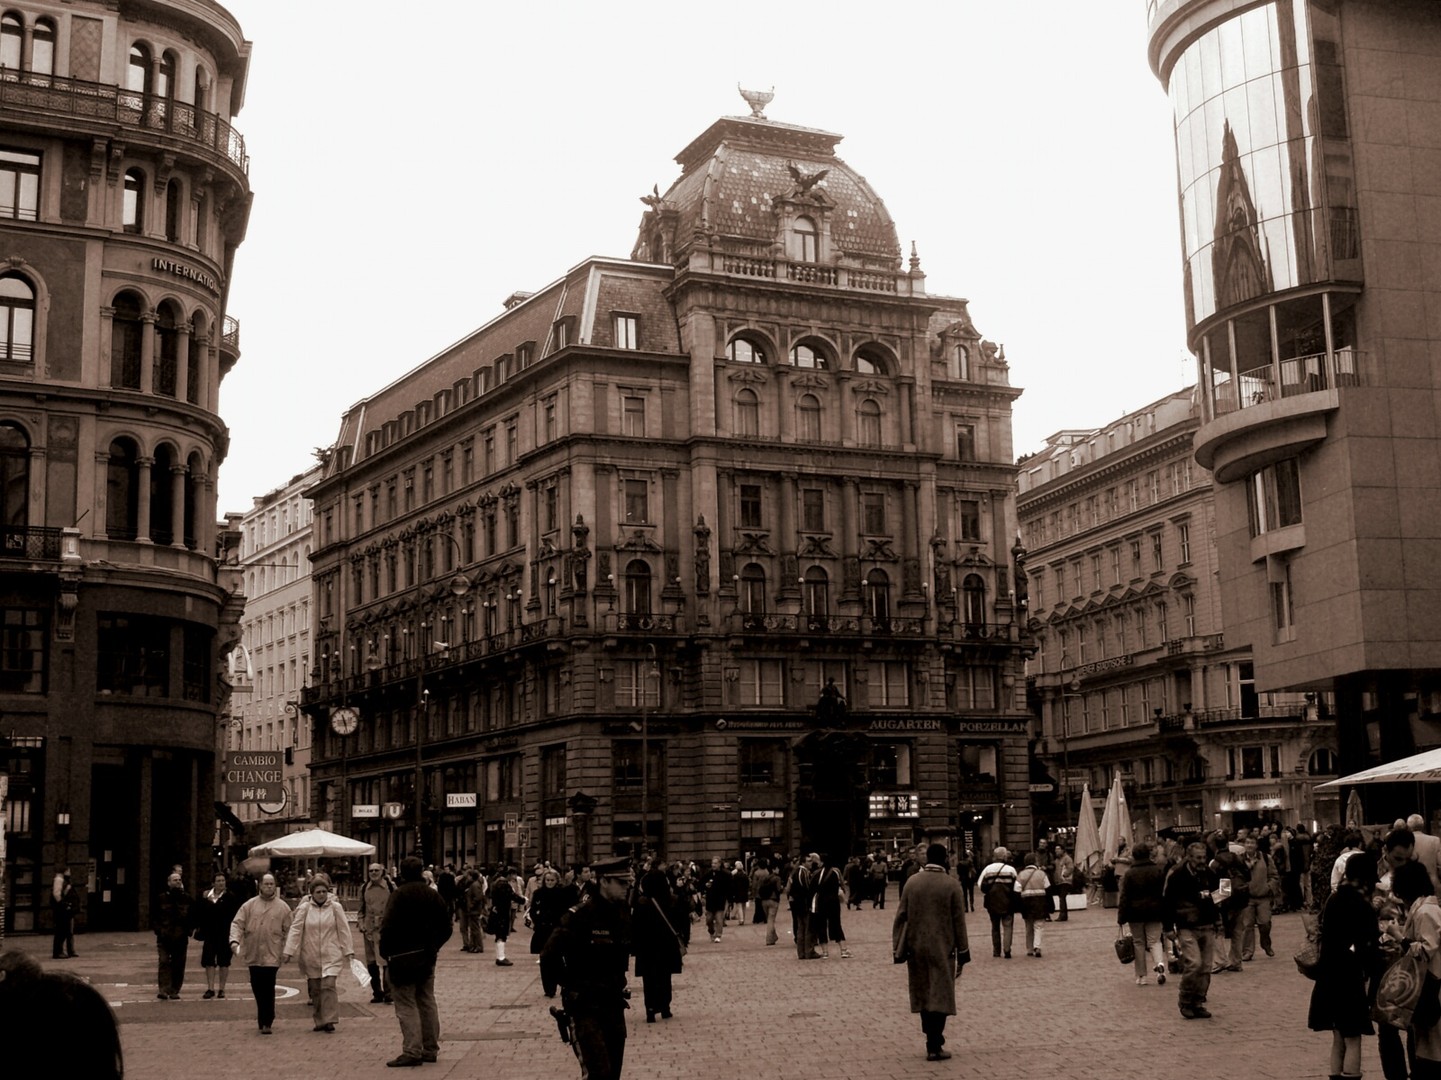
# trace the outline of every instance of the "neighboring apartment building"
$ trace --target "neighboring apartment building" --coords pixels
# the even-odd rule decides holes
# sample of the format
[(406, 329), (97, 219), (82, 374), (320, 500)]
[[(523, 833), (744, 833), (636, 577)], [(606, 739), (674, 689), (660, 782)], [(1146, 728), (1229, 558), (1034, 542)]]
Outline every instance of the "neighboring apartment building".
[[(1441, 584), (1434, 571), (1441, 540), (1441, 194), (1436, 147), (1441, 146), (1441, 5), (1425, 0), (1272, 0), (1151, 0), (1149, 57), (1174, 105), (1189, 342), (1199, 361), (1202, 414), (1194, 454), (1214, 474), (1219, 581), (1229, 643), (1251, 647), (1259, 688), (1335, 693), (1341, 772), (1347, 773), (1441, 742)], [(1369, 820), (1388, 820), (1416, 807), (1417, 791), (1364, 791)]]
[(300, 697), (312, 665), (311, 577), (312, 515), (307, 490), (322, 474), (319, 465), (291, 478), (286, 484), (254, 500), (251, 510), (237, 518), (240, 537), (239, 563), (244, 579), (245, 607), (241, 622), (243, 650), (235, 666), (236, 680), (231, 699), (226, 749), (284, 751), (284, 798), (276, 803), (237, 803), (230, 809), (244, 826), (244, 845), (252, 846), (299, 827), (309, 827), (309, 763), (312, 727), (300, 712)]
[(215, 479), (229, 442), (218, 408), (220, 380), (239, 358), (239, 331), (226, 312), (227, 285), (235, 251), (244, 237), (251, 199), (244, 142), (230, 122), (244, 101), (250, 46), (230, 13), (209, 0), (21, 2), (0, 9), (0, 493), (5, 499), (0, 534), (0, 701), (10, 780), (7, 929), (28, 930), (48, 921), (49, 884), (57, 868), (68, 865), (87, 890), (86, 919), (91, 929), (140, 929), (172, 863), (184, 867), (190, 881), (211, 866), (217, 709), (224, 705), (216, 662), (240, 608), (216, 559)]
[(1036, 816), (1052, 826), (1073, 826), (1083, 782), (1100, 798), (1120, 775), (1138, 836), (1160, 830), (1252, 826), (1262, 822), (1330, 819), (1337, 806), (1333, 793), (1311, 791), (1315, 781), (1334, 778), (1335, 732), (1323, 697), (1258, 691), (1250, 651), (1226, 638), (1217, 586), (1210, 476), (1193, 461), (1191, 446), (1199, 421), (1194, 388), (1186, 388), (1095, 430), (1060, 432), (1019, 465), (1018, 517), (1028, 554), (1029, 608), (1038, 649), (1029, 669), (1041, 719), (1035, 753), (1055, 780), (1059, 800), (1037, 799)]
[[(392, 859), (414, 848), (418, 830), (428, 860), (570, 860), (653, 846), (677, 857), (821, 847), (834, 854), (963, 831), (974, 841), (1020, 843), (1030, 834), (1021, 632), (1009, 552), (1015, 529), (1008, 365), (971, 323), (965, 301), (929, 295), (914, 250), (906, 270), (894, 225), (877, 195), (833, 150), (840, 136), (767, 120), (759, 111), (717, 121), (680, 153), (681, 178), (648, 202), (631, 260), (590, 258), (535, 294), (517, 293), (489, 324), (355, 405), (344, 417), (324, 478), (315, 485), (316, 675), (304, 701), (317, 722), (312, 816), (347, 824)], [(343, 739), (327, 726), (344, 706), (359, 711), (358, 729)]]

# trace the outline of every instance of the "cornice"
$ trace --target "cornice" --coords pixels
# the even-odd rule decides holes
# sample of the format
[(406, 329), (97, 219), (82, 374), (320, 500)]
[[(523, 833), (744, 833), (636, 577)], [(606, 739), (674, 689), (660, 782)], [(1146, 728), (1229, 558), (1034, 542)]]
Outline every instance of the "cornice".
[(1184, 429), (1162, 438), (1153, 444), (1134, 447), (1132, 453), (1107, 454), (1099, 461), (1070, 470), (1060, 476), (1018, 495), (1018, 511), (1025, 509), (1048, 509), (1052, 504), (1069, 501), (1078, 493), (1092, 486), (1099, 488), (1105, 486), (1104, 482), (1127, 473), (1144, 469), (1147, 464), (1173, 454), (1177, 448), (1189, 445), (1198, 425), (1188, 424)]

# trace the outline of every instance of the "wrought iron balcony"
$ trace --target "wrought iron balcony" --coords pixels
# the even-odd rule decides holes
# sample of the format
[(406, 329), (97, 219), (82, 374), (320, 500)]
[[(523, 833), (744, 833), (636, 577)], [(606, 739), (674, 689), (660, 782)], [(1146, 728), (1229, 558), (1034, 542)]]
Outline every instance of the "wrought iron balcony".
[(0, 525), (0, 559), (31, 561), (59, 561), (61, 553), (61, 530), (57, 528)]
[(152, 131), (186, 141), (248, 174), (249, 160), (243, 136), (218, 114), (199, 112), (193, 105), (107, 85), (58, 76), (7, 70), (0, 79), (0, 111), (49, 117), (61, 117)]
[(608, 613), (606, 617), (607, 630), (619, 633), (675, 633), (680, 622), (677, 616), (669, 614), (641, 613)]

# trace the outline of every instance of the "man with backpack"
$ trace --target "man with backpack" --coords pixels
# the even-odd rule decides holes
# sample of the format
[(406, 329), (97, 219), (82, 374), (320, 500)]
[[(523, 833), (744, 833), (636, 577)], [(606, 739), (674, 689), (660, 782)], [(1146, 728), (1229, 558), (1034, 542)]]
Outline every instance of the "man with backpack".
[(980, 888), (984, 898), (983, 904), (990, 916), (994, 957), (1011, 958), (1014, 923), (1014, 913), (1018, 903), (1017, 888), (1017, 871), (1009, 860), (1009, 850), (1002, 845), (993, 850), (993, 861), (983, 868), (980, 877)]
[(1217, 897), (1223, 925), (1223, 940), (1217, 944), (1214, 973), (1242, 971), (1244, 916), (1248, 909), (1250, 897), (1250, 873), (1244, 862), (1243, 857), (1231, 850), (1225, 831), (1218, 831), (1213, 838), (1215, 853), (1209, 867), (1215, 874), (1218, 882)]
[(1241, 913), (1240, 937), (1242, 944), (1242, 961), (1253, 960), (1258, 934), (1262, 950), (1269, 957), (1275, 957), (1271, 939), (1272, 919), (1273, 883), (1279, 883), (1279, 874), (1269, 854), (1260, 850), (1256, 838), (1248, 836), (1244, 842), (1245, 853), (1242, 858), (1248, 881), (1248, 899), (1246, 908)]

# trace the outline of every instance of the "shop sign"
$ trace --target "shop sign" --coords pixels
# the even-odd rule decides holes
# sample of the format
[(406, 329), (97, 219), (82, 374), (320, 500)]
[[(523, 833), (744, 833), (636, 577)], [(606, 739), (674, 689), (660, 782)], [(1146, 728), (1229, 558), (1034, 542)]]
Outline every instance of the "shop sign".
[(869, 797), (869, 817), (874, 818), (899, 817), (912, 818), (919, 817), (919, 795), (915, 793), (872, 793)]
[(1282, 793), (1275, 789), (1227, 789), (1224, 808), (1244, 810), (1282, 808)]
[(351, 806), (351, 817), (357, 819), (378, 819), (381, 815), (381, 809), (379, 804), (356, 804)]
[(182, 278), (193, 281), (201, 285), (218, 296), (221, 292), (219, 284), (210, 274), (184, 263), (155, 256), (152, 260), (152, 269), (164, 273), (170, 273)]
[(477, 804), (477, 793), (472, 792), (468, 793), (446, 793), (446, 808), (475, 808)]
[(284, 787), (283, 750), (270, 751), (226, 751), (224, 762), (224, 778), (227, 803), (252, 803), (275, 802), (282, 799)]
[(944, 721), (937, 718), (875, 718), (870, 721), (869, 731), (940, 731), (945, 729)]
[(1130, 666), (1134, 663), (1133, 655), (1127, 654), (1079, 666), (1073, 670), (1073, 677), (1080, 678)]
[(388, 802), (383, 805), (383, 814), (385, 818), (392, 820), (397, 820), (403, 817), (404, 813), (404, 804), (397, 802)]
[(1035, 794), (1046, 794), (1055, 792), (1055, 785), (1050, 783), (1033, 783), (1029, 785), (1029, 792)]
[(1006, 720), (999, 719), (995, 720), (963, 720), (956, 723), (956, 731), (960, 734), (1022, 735), (1027, 733), (1028, 721), (1024, 719)]

